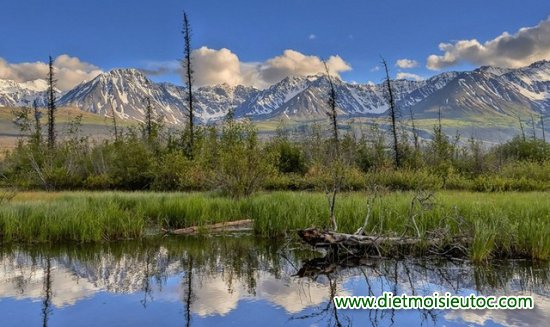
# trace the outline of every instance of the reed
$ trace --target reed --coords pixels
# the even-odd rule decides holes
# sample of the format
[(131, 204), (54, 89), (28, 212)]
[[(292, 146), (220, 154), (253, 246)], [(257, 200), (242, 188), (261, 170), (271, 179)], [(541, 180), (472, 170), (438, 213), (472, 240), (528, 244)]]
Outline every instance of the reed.
[[(91, 192), (34, 193), (19, 193), (12, 201), (0, 206), (0, 234), (3, 242), (95, 242), (126, 239), (138, 239), (161, 228), (177, 228), (243, 219), (254, 219), (254, 234), (265, 237), (294, 236), (297, 229), (314, 226), (323, 228), (328, 227), (328, 206), (325, 194), (314, 192), (282, 192), (260, 193), (249, 198), (233, 199), (210, 193)], [(472, 236), (472, 243), (464, 245), (473, 261), (486, 261), (492, 258), (517, 257), (545, 260), (550, 259), (550, 204), (548, 192), (518, 192), (486, 193), (442, 191), (435, 195), (433, 201), (421, 208), (411, 206), (414, 192), (392, 192), (379, 195), (371, 204), (372, 214), (366, 228), (367, 233), (382, 235), (421, 237), (428, 238), (436, 234), (448, 237), (463, 235)], [(367, 198), (372, 195), (363, 192), (343, 193), (336, 203), (336, 212), (340, 231), (350, 233), (362, 226), (367, 210)], [(414, 213), (414, 224), (411, 219)]]

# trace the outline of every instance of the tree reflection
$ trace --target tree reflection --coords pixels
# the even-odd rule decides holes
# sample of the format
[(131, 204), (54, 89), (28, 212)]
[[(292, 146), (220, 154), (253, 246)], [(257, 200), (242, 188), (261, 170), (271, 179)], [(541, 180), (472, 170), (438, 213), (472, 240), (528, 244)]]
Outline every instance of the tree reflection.
[(186, 325), (187, 327), (191, 326), (191, 321), (192, 315), (191, 311), (193, 298), (193, 256), (189, 256), (187, 270), (184, 279), (184, 289), (185, 317)]
[[(482, 294), (501, 294), (513, 290), (548, 294), (550, 276), (548, 265), (522, 262), (499, 262), (492, 265), (473, 266), (466, 262), (428, 259), (378, 259), (329, 253), (324, 256), (293, 243), (273, 242), (252, 237), (222, 237), (202, 238), (192, 237), (78, 246), (0, 247), (0, 257), (3, 269), (0, 274), (0, 297), (40, 297), (43, 326), (47, 326), (53, 308), (73, 304), (85, 297), (91, 297), (98, 291), (123, 294), (141, 294), (138, 308), (146, 308), (154, 301), (172, 292), (182, 305), (186, 326), (209, 315), (223, 315), (237, 309), (241, 299), (254, 297), (271, 303), (282, 309), (294, 320), (302, 320), (321, 325), (338, 326), (352, 325), (358, 315), (354, 312), (335, 309), (333, 299), (337, 295), (349, 295), (346, 282), (353, 280), (361, 286), (352, 288), (356, 295), (379, 295), (386, 290), (396, 294), (423, 295), (429, 292), (447, 290), (454, 293), (464, 290), (473, 290)], [(401, 313), (393, 310), (372, 310), (361, 314), (360, 319), (367, 319), (372, 326), (391, 325), (400, 320)], [(439, 311), (417, 311), (416, 324), (435, 325), (441, 320)], [(219, 297), (212, 299), (212, 292), (220, 292)], [(177, 276), (175, 285), (167, 282)], [(309, 292), (298, 290), (305, 285)]]
[(48, 321), (51, 310), (50, 306), (51, 306), (52, 289), (51, 268), (51, 258), (47, 256), (44, 271), (43, 287), (44, 297), (42, 303), (42, 323), (43, 327), (48, 327)]

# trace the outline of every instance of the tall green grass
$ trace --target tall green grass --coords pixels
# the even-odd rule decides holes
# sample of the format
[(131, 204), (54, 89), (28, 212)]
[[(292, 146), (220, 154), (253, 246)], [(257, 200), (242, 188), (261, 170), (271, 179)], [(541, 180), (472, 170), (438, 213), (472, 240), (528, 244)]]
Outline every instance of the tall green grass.
[[(151, 230), (155, 231), (161, 228), (176, 228), (242, 219), (254, 219), (254, 233), (259, 236), (274, 237), (285, 235), (295, 235), (295, 230), (312, 226), (323, 228), (328, 227), (328, 208), (326, 196), (321, 193), (293, 192), (260, 193), (252, 197), (237, 200), (206, 193), (181, 193), (67, 192), (54, 195), (47, 193), (23, 193), (0, 208), (0, 237), (3, 242), (61, 242), (66, 241), (89, 242), (142, 238)], [(548, 193), (534, 192), (477, 193), (444, 191), (436, 194), (434, 200), (423, 208), (411, 208), (412, 192), (393, 192), (379, 196), (372, 204), (372, 212), (366, 231), (371, 234), (416, 237), (417, 231), (410, 217), (414, 214), (420, 236), (427, 239), (435, 235), (443, 236), (451, 242), (452, 236), (466, 236), (473, 240), (464, 245), (474, 261), (483, 261), (497, 257), (519, 257), (546, 260), (550, 259), (550, 198)], [(363, 224), (367, 210), (367, 193), (343, 193), (337, 199), (336, 212), (340, 231), (352, 233)]]

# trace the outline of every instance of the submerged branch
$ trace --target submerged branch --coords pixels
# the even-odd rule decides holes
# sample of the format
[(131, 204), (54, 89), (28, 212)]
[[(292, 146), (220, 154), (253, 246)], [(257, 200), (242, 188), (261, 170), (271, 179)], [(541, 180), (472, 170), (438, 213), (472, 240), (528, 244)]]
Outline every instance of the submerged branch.
[(455, 249), (463, 248), (463, 246), (471, 243), (472, 239), (468, 237), (455, 237), (450, 239), (443, 236), (428, 238), (413, 237), (379, 236), (339, 233), (331, 231), (326, 231), (315, 228), (309, 228), (297, 231), (299, 236), (304, 242), (315, 247), (341, 248), (346, 250), (349, 254), (356, 250), (367, 251), (359, 253), (368, 253), (370, 249), (380, 254), (380, 248), (386, 246), (410, 250), (416, 246), (431, 249), (440, 249), (449, 247)]

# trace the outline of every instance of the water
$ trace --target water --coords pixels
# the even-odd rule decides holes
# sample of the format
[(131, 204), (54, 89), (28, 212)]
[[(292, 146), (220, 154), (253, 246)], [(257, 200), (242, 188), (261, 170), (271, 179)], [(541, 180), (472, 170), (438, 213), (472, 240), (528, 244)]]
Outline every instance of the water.
[[(549, 265), (535, 265), (522, 262), (501, 262), (490, 266), (476, 267), (464, 262), (435, 261), (421, 259), (342, 261), (342, 265), (329, 264), (320, 258), (324, 255), (293, 242), (257, 240), (250, 236), (204, 238), (169, 238), (139, 242), (128, 242), (89, 246), (68, 245), (62, 246), (6, 246), (0, 249), (0, 326), (297, 326), (416, 326), (449, 326), (472, 325), (497, 326), (545, 326), (550, 319)], [(336, 310), (330, 300), (333, 295), (378, 295), (385, 291), (391, 291), (397, 294), (428, 294), (434, 291), (467, 294), (501, 295), (525, 294), (534, 295), (536, 309), (532, 310), (500, 311)]]

